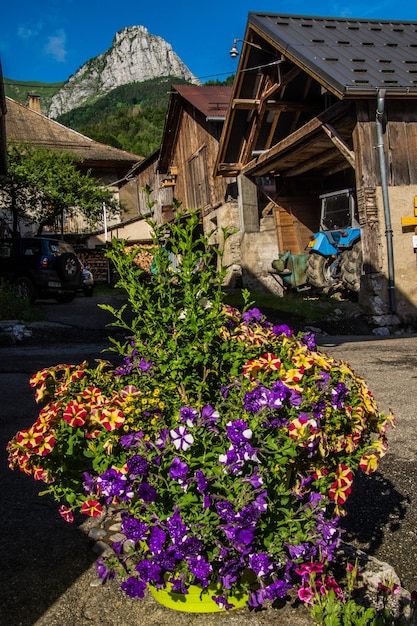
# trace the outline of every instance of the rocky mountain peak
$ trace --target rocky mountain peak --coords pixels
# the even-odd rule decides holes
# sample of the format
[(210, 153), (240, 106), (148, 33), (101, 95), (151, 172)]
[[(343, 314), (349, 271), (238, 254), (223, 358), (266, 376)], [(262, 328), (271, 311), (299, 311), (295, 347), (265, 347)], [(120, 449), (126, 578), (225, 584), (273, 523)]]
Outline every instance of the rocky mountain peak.
[(124, 28), (116, 33), (112, 45), (107, 51), (88, 61), (73, 75), (69, 78), (62, 88), (53, 96), (49, 110), (49, 116), (55, 118), (62, 114), (75, 108), (94, 101), (118, 86), (165, 76), (174, 76), (199, 85), (198, 79), (190, 71), (173, 50), (171, 45), (161, 37), (150, 34), (144, 26), (133, 26)]

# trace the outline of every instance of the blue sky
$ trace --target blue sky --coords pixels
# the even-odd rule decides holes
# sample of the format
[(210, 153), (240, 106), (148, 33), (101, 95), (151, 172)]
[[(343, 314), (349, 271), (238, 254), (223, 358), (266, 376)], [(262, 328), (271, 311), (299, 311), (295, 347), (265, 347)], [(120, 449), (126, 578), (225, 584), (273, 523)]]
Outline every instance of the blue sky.
[(107, 50), (111, 45), (115, 33), (122, 28), (134, 25), (144, 25), (151, 34), (163, 37), (193, 73), (204, 82), (213, 78), (223, 79), (234, 72), (238, 63), (228, 55), (234, 38), (243, 38), (249, 12), (254, 11), (308, 15), (378, 19), (417, 20), (416, 0), (376, 0), (372, 2), (361, 0), (342, 1), (322, 0), (303, 0), (296, 3), (273, 2), (264, 0), (211, 0), (201, 3), (182, 0), (158, 0), (151, 2), (124, 0), (120, 3), (106, 0), (23, 0), (4, 3), (1, 12), (0, 56), (4, 76), (17, 80), (50, 82), (64, 81), (87, 61)]

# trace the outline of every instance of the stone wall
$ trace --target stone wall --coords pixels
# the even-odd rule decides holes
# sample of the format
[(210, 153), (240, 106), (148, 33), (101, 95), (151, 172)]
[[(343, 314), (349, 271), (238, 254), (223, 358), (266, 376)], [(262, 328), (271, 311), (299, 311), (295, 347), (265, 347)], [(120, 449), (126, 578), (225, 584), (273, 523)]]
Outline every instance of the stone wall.
[(206, 235), (216, 229), (211, 238), (210, 242), (222, 247), (223, 243), (222, 228), (226, 228), (231, 232), (235, 232), (228, 239), (225, 246), (223, 262), (228, 268), (225, 282), (225, 286), (231, 288), (244, 287), (252, 291), (262, 291), (282, 295), (283, 291), (281, 284), (272, 272), (271, 262), (278, 257), (278, 252), (275, 221), (274, 216), (270, 215), (261, 218), (258, 232), (242, 232), (239, 216), (239, 209), (237, 201), (228, 202), (206, 214), (203, 219), (204, 231)]

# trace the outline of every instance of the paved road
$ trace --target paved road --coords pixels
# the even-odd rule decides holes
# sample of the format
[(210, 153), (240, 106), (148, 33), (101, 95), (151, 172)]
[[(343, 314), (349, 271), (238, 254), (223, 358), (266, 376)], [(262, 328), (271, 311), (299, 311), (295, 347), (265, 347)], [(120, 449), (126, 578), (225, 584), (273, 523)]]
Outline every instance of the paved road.
[[(29, 377), (36, 369), (61, 362), (79, 362), (84, 359), (101, 358), (105, 340), (97, 340), (97, 334), (110, 320), (109, 315), (96, 306), (104, 298), (78, 298), (71, 306), (52, 303), (41, 303), (49, 322), (56, 328), (72, 328), (74, 334), (91, 331), (91, 340), (75, 344), (67, 339), (62, 342), (0, 347), (0, 446), (2, 481), (0, 496), (2, 515), (0, 586), (0, 624), (16, 625), (60, 626), (64, 623), (73, 626), (88, 624), (118, 626), (175, 623), (175, 615), (158, 612), (152, 604), (137, 605), (126, 601), (115, 587), (98, 588), (91, 587), (95, 580), (93, 563), (94, 557), (87, 541), (76, 529), (63, 523), (56, 512), (56, 505), (37, 496), (38, 486), (25, 476), (8, 470), (5, 457), (5, 445), (17, 430), (29, 426), (36, 418), (36, 408), (28, 382)], [(417, 589), (417, 464), (416, 421), (417, 335), (382, 339), (373, 337), (319, 337), (319, 343), (325, 352), (349, 362), (358, 374), (363, 375), (373, 392), (381, 410), (395, 412), (399, 426), (389, 434), (389, 450), (376, 474), (359, 480), (352, 496), (351, 513), (345, 523), (348, 532), (347, 539), (355, 541), (369, 552), (393, 565), (409, 590)], [(191, 623), (198, 625), (239, 623), (238, 615), (225, 621), (213, 621), (209, 618)], [(297, 624), (293, 615), (287, 623), (282, 616), (276, 624)], [(274, 624), (257, 617), (251, 624)], [(118, 307), (119, 298), (112, 302)]]

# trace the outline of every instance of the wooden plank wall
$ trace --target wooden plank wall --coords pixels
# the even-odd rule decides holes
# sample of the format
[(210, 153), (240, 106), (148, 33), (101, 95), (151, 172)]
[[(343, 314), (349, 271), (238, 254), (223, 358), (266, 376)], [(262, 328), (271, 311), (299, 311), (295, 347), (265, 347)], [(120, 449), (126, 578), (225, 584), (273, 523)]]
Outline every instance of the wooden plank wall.
[[(191, 108), (182, 111), (177, 140), (172, 159), (172, 164), (179, 168), (174, 193), (175, 197), (181, 201), (184, 207), (192, 209), (203, 208), (199, 204), (195, 207), (195, 203), (200, 203), (202, 196), (206, 196), (209, 205), (213, 206), (224, 201), (227, 184), (226, 178), (213, 178), (214, 165), (218, 150), (218, 141), (211, 133), (210, 122), (206, 122), (203, 115)], [(197, 163), (190, 165), (199, 154), (203, 149), (205, 165), (203, 169), (195, 167)], [(191, 170), (195, 176), (199, 172), (197, 178), (191, 181), (189, 177)], [(190, 189), (190, 185), (199, 187), (194, 190)]]
[(296, 196), (292, 197), (280, 197), (279, 202), (275, 201), (276, 205), (274, 213), (277, 227), (278, 248), (281, 254), (289, 249), (294, 254), (298, 254), (303, 253), (312, 233), (318, 228), (319, 220), (319, 202), (318, 197), (315, 202), (307, 196)]
[[(384, 122), (384, 147), (387, 158), (387, 167), (388, 185), (395, 186), (417, 184), (417, 105), (415, 101), (407, 102), (399, 100), (386, 100), (386, 111)], [(358, 188), (365, 187), (375, 187), (380, 185), (380, 170), (377, 147), (376, 114), (376, 101), (360, 101), (356, 106), (358, 122), (353, 135), (356, 164), (356, 178)]]

